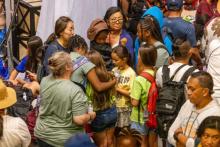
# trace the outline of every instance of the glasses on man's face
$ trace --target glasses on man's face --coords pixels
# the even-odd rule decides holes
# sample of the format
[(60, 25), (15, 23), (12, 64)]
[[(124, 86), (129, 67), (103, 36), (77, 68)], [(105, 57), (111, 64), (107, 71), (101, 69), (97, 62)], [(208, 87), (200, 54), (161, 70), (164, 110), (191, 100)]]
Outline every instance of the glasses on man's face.
[(110, 19), (110, 22), (113, 23), (123, 23), (123, 18), (114, 18)]

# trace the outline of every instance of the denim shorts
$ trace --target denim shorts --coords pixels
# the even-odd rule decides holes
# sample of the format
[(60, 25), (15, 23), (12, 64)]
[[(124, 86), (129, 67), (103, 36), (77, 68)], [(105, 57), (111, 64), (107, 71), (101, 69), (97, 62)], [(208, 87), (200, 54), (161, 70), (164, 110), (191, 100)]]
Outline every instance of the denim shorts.
[(98, 111), (96, 113), (96, 118), (92, 121), (91, 126), (92, 131), (95, 132), (101, 132), (105, 130), (106, 128), (110, 128), (115, 127), (115, 126), (117, 119), (117, 111), (115, 106), (112, 107), (104, 110)]
[(140, 133), (142, 135), (147, 135), (149, 131), (149, 129), (145, 124), (141, 124), (137, 122), (133, 122), (132, 120), (130, 128), (133, 129), (134, 129)]

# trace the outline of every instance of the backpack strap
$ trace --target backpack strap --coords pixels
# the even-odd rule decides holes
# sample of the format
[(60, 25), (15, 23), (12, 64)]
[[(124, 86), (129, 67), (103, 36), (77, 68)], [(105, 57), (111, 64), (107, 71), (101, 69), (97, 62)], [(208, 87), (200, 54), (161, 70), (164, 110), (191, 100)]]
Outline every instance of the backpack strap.
[(180, 81), (186, 82), (188, 78), (191, 74), (196, 68), (193, 66), (194, 67), (190, 67), (188, 70), (187, 68), (187, 72), (186, 70), (182, 77)]
[(73, 81), (76, 85), (80, 87), (85, 94), (86, 94), (86, 90), (84, 86), (80, 83)]
[(179, 66), (174, 73), (170, 79), (170, 81), (172, 81), (176, 75), (180, 70), (181, 69), (188, 64), (184, 64), (180, 66)]
[[(150, 74), (146, 72), (143, 72), (139, 75), (141, 76), (148, 80), (151, 84), (152, 83), (155, 81), (154, 76), (153, 76)], [(138, 107), (138, 121), (140, 124), (140, 115), (141, 103), (141, 99), (140, 99)]]
[(145, 78), (151, 83), (153, 83), (155, 81), (154, 76), (153, 76), (150, 74), (146, 72), (143, 72), (139, 75)]
[(163, 65), (162, 70), (162, 79), (163, 83), (165, 83), (169, 81), (170, 79), (169, 75), (170, 71), (170, 68), (169, 70), (168, 65)]
[(157, 49), (161, 48), (166, 50), (167, 52), (167, 48), (163, 45), (162, 44), (155, 47)]

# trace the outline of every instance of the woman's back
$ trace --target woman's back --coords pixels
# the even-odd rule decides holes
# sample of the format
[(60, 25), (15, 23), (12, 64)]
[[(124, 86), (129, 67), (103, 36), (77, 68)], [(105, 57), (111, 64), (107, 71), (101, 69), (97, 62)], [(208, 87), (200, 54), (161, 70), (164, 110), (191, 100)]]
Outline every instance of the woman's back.
[(3, 117), (3, 135), (1, 139), (0, 140), (0, 146), (3, 147), (28, 147), (31, 141), (31, 137), (27, 126), (23, 120), (21, 118), (17, 117), (13, 117), (6, 115), (4, 116)]
[(58, 145), (62, 146), (67, 139), (74, 133), (78, 131), (83, 131), (83, 128), (73, 123), (73, 117), (83, 114), (87, 111), (87, 102), (86, 104), (87, 99), (81, 89), (72, 82), (70, 80), (56, 79), (51, 76), (47, 76), (42, 80), (41, 85), (41, 100), (39, 112), (39, 116), (36, 124), (35, 131), (36, 136), (41, 138), (43, 137), (47, 138), (48, 143), (52, 145)]

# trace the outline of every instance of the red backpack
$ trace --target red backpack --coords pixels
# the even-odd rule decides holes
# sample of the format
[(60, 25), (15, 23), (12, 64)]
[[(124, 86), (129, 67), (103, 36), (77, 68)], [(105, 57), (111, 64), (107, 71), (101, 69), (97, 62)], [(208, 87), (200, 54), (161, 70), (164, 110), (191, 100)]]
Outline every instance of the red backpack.
[(156, 84), (156, 82), (153, 76), (146, 72), (143, 72), (139, 75), (147, 79), (151, 84), (151, 86), (148, 93), (148, 99), (146, 107), (146, 109), (148, 112), (148, 118), (146, 122), (146, 125), (150, 128), (157, 128), (157, 123), (156, 112), (155, 114), (156, 110), (156, 103), (158, 96), (158, 92)]

